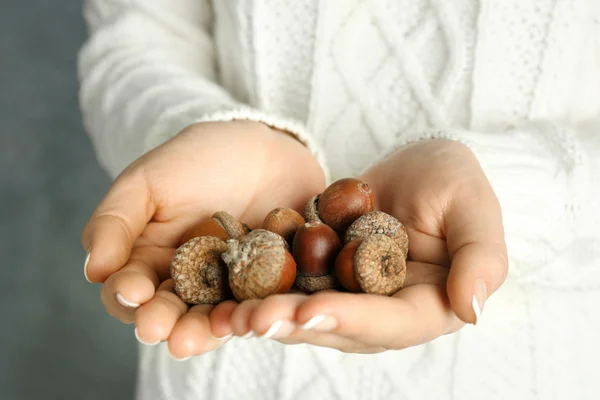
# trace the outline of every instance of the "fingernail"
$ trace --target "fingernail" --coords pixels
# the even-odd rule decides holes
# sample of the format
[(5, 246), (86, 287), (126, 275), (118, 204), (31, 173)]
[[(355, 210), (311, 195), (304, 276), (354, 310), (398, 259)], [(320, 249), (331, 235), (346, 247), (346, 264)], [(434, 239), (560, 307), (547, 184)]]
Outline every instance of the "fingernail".
[(296, 329), (296, 325), (292, 322), (288, 320), (278, 320), (272, 324), (265, 334), (264, 334), (258, 338), (263, 339), (279, 339), (284, 338), (290, 335)]
[(220, 337), (218, 337), (212, 336), (212, 338), (218, 341), (225, 341), (230, 339), (233, 335), (233, 333), (231, 333), (224, 336)]
[(116, 293), (116, 299), (118, 303), (124, 307), (131, 308), (136, 308), (140, 306), (140, 304), (128, 301), (125, 299), (123, 297), (120, 293)]
[(302, 330), (311, 330), (319, 332), (328, 332), (334, 330), (338, 324), (336, 319), (332, 317), (328, 316), (320, 315), (321, 316), (316, 316), (311, 319), (302, 326)]
[(152, 343), (143, 341), (139, 336), (137, 328), (137, 326), (134, 330), (134, 334), (137, 340), (142, 344), (149, 346), (154, 346), (160, 343), (160, 340), (156, 340), (158, 341)]
[(251, 329), (248, 333), (241, 337), (244, 339), (249, 339), (254, 337), (255, 335), (255, 334)]
[(88, 276), (87, 270), (90, 259), (91, 253), (91, 247), (90, 249), (87, 253), (85, 260), (84, 267), (84, 275), (86, 280), (90, 283), (92, 283)]
[(178, 358), (173, 355), (167, 347), (167, 349), (169, 354), (172, 359), (179, 362), (185, 361), (191, 358), (191, 356), (189, 356), (182, 358)]
[(474, 289), (474, 293), (472, 301), (472, 306), (474, 311), (475, 317), (474, 325), (476, 325), (480, 318), (483, 311), (484, 305), (487, 298), (487, 287), (485, 281), (478, 279), (475, 283)]

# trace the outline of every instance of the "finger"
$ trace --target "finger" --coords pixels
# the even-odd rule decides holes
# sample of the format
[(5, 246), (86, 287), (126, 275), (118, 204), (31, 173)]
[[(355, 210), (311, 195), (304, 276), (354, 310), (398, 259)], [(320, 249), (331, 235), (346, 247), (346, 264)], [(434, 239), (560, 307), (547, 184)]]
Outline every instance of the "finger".
[(217, 340), (228, 340), (233, 334), (233, 332), (230, 321), (233, 313), (239, 304), (236, 301), (230, 300), (219, 303), (210, 314), (210, 324), (213, 337)]
[(450, 261), (445, 238), (432, 235), (418, 230), (408, 225), (406, 226), (409, 239), (409, 250), (408, 255), (410, 260), (449, 267), (450, 265)]
[(278, 342), (289, 345), (302, 344), (309, 344), (315, 346), (334, 349), (346, 353), (352, 353), (371, 354), (385, 351), (386, 349), (382, 347), (370, 346), (364, 343), (353, 340), (346, 337), (331, 333), (319, 332), (315, 332), (307, 330), (298, 329), (291, 335), (277, 340)]
[(254, 299), (244, 301), (238, 305), (231, 315), (230, 323), (234, 337), (235, 336), (241, 337), (245, 339), (249, 339), (256, 336), (255, 332), (253, 331), (250, 323), (252, 314), (262, 301)]
[(136, 328), (136, 334), (139, 340), (145, 344), (154, 344), (167, 340), (172, 330), (176, 323), (188, 310), (188, 306), (175, 295), (174, 290), (173, 281), (170, 279), (161, 284), (152, 299), (135, 310), (134, 317)]
[(441, 335), (452, 332), (461, 327), (463, 323), (456, 317), (449, 305), (443, 287), (425, 284), (411, 286), (401, 290), (393, 297), (363, 294), (351, 294), (345, 293), (316, 295), (307, 300), (298, 310), (297, 322), (317, 331), (336, 334), (369, 346), (382, 346), (388, 349), (400, 349), (428, 342)]
[(468, 323), (476, 323), (483, 309), (487, 299), (505, 280), (508, 270), (508, 262), (500, 206), (490, 187), (486, 188), (477, 193), (472, 193), (467, 197), (455, 199), (450, 205), (445, 216), (445, 223), (448, 248), (452, 263), (447, 285), (447, 290), (452, 307), (460, 319)]
[(418, 262), (408, 261), (407, 264), (405, 280), (403, 286), (404, 288), (420, 284), (446, 285), (449, 269), (438, 265)]
[(282, 339), (291, 335), (297, 328), (295, 321), (296, 313), (298, 308), (309, 296), (305, 294), (298, 293), (296, 294), (287, 294), (273, 295), (266, 298), (253, 312), (251, 317), (250, 326), (253, 332), (261, 338)]
[[(370, 185), (378, 201), (377, 209), (394, 216), (406, 227), (409, 239), (408, 256), (411, 260), (450, 267), (449, 257), (444, 234), (442, 228), (442, 211), (431, 207), (431, 199), (435, 194), (428, 192), (418, 194), (406, 189), (403, 185), (403, 181), (389, 175), (390, 168), (384, 168), (380, 166), (370, 170), (361, 178)], [(412, 193), (409, 201), (397, 193), (409, 193)]]
[(172, 257), (173, 249), (147, 247), (135, 249), (129, 263), (119, 271), (109, 277), (102, 286), (101, 299), (106, 309), (109, 314), (125, 323), (133, 323), (133, 316), (136, 308), (150, 300), (154, 295), (156, 288), (165, 277), (165, 273)]
[(177, 360), (184, 360), (196, 355), (200, 355), (215, 349), (227, 341), (219, 341), (213, 338), (211, 334), (209, 315), (214, 307), (213, 305), (197, 305), (192, 307), (178, 320), (170, 334), (168, 340), (168, 349), (171, 356)]
[(82, 233), (82, 245), (88, 251), (88, 255), (84, 271), (87, 279), (91, 282), (103, 282), (113, 273), (123, 267), (128, 260), (134, 243), (142, 233), (146, 225), (155, 212), (155, 206), (150, 195), (150, 191), (142, 172), (125, 170), (122, 175), (118, 177), (101, 203), (88, 221)]
[(367, 350), (363, 344), (353, 340), (333, 334), (323, 333), (304, 329), (296, 324), (296, 314), (300, 306), (310, 299), (308, 295), (301, 293), (268, 296), (253, 310), (250, 323), (252, 331), (261, 339), (272, 339), (287, 344), (307, 343), (312, 345), (331, 348), (350, 353), (375, 352), (379, 349), (371, 349)]

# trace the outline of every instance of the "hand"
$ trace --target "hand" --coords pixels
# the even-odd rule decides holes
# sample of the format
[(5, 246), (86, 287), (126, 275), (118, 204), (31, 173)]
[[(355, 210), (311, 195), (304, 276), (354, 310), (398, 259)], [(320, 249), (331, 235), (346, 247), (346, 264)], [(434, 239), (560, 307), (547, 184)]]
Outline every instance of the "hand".
[[(301, 209), (307, 198), (322, 191), (325, 183), (323, 173), (317, 161), (304, 146), (289, 136), (259, 123), (244, 121), (193, 124), (171, 140), (136, 160), (118, 177), (86, 225), (82, 235), (82, 245), (90, 252), (85, 274), (89, 281), (103, 283), (101, 298), (109, 314), (126, 323), (135, 322), (137, 338), (146, 343), (168, 341), (169, 351), (178, 359), (215, 349), (223, 342), (212, 338), (209, 315), (214, 306), (200, 305), (189, 308), (174, 294), (169, 272), (171, 259), (181, 237), (188, 228), (219, 210), (225, 210), (256, 228), (268, 212), (279, 206)], [(224, 302), (222, 308), (234, 312), (237, 302)]]
[[(330, 292), (306, 296), (302, 295), (274, 296), (265, 300), (241, 305), (235, 312), (232, 319), (233, 332), (251, 328), (261, 336), (278, 320), (291, 321), (296, 329), (282, 341), (290, 343), (305, 342), (349, 352), (379, 352), (388, 349), (399, 349), (428, 342), (439, 336), (457, 331), (466, 323), (475, 323), (487, 299), (504, 281), (507, 271), (507, 256), (499, 203), (476, 158), (467, 147), (455, 141), (436, 139), (408, 145), (365, 173), (362, 179), (372, 187), (379, 202), (378, 208), (395, 216), (407, 226), (410, 238), (407, 285), (392, 297)], [(297, 329), (306, 324), (313, 329), (307, 330)], [(440, 266), (448, 268), (446, 277)], [(287, 333), (293, 329), (286, 321)]]

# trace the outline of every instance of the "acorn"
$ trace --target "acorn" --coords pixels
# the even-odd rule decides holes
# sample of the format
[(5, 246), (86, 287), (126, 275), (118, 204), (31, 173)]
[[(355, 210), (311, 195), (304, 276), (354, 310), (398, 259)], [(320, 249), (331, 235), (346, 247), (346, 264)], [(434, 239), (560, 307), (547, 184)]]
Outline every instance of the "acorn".
[(239, 301), (251, 299), (262, 299), (273, 294), (287, 293), (293, 285), (296, 275), (296, 262), (288, 250), (288, 246), (284, 239), (275, 233), (262, 229), (257, 229), (239, 239), (232, 239), (227, 242), (227, 250), (221, 255), (228, 268), (229, 274), (229, 284), (235, 298)]
[(330, 226), (318, 221), (313, 221), (305, 224), (297, 230), (293, 243), (292, 253), (297, 263), (297, 273), (295, 286), (304, 292), (311, 293), (322, 290), (331, 289), (336, 288), (336, 282), (334, 276), (332, 275), (334, 262), (341, 247), (341, 242), (336, 232)]
[(393, 239), (400, 247), (404, 254), (405, 259), (408, 252), (408, 235), (406, 227), (402, 223), (392, 216), (380, 211), (373, 211), (362, 216), (352, 223), (345, 234), (344, 241), (345, 244), (359, 238), (364, 238), (373, 234), (383, 234)]
[(238, 239), (247, 234), (250, 230), (248, 226), (240, 222), (236, 218), (224, 211), (220, 211), (213, 214), (213, 216), (209, 219), (204, 220), (188, 229), (184, 234), (179, 244), (183, 244), (196, 237), (211, 236), (218, 238), (223, 241), (226, 241), (230, 239)]
[(233, 297), (228, 285), (228, 273), (227, 268), (220, 255), (228, 249), (226, 243), (216, 237), (204, 236), (191, 239), (177, 249), (173, 256), (170, 268), (170, 273), (173, 280), (176, 295), (187, 304), (216, 304)]
[(406, 277), (406, 262), (404, 254), (399, 245), (391, 238), (383, 234), (373, 234), (366, 237), (356, 239), (346, 244), (337, 257), (335, 263), (335, 276), (342, 286), (352, 292), (361, 292), (382, 295), (389, 295), (393, 294), (402, 288)]
[(363, 215), (373, 211), (375, 207), (375, 200), (374, 195), (369, 185), (355, 178), (346, 178), (337, 181), (328, 186), (316, 201), (318, 216), (324, 223), (328, 225), (340, 234), (343, 234), (354, 221)]
[(263, 221), (262, 228), (275, 233), (279, 235), (285, 239), (287, 243), (291, 246), (296, 232), (305, 222), (305, 221), (301, 214), (294, 210), (289, 208), (276, 208), (268, 214)]

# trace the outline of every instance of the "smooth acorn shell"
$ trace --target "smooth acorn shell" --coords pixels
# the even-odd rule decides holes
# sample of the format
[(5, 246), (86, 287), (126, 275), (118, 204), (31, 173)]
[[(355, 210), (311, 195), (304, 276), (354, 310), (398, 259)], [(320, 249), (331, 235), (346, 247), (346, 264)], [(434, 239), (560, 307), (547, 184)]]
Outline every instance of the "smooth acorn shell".
[(187, 243), (189, 241), (194, 238), (206, 236), (210, 236), (215, 237), (225, 242), (230, 239), (229, 234), (225, 230), (222, 224), (214, 218), (209, 219), (205, 220), (194, 226), (187, 231), (186, 232), (181, 240), (181, 244)]
[(337, 255), (341, 247), (341, 242), (336, 232), (327, 225), (320, 222), (308, 222), (297, 230), (293, 243), (292, 252), (297, 264), (297, 270), (299, 275), (308, 276), (321, 276), (329, 274), (332, 270)]
[(230, 239), (238, 239), (247, 234), (250, 230), (247, 226), (228, 213), (223, 211), (218, 211), (209, 219), (203, 221), (192, 227), (185, 232), (179, 244), (183, 244), (196, 237), (209, 236), (217, 237), (221, 240), (226, 241)]
[(317, 208), (320, 219), (325, 223), (341, 234), (357, 219), (363, 215), (373, 211), (375, 207), (375, 200), (374, 195), (370, 187), (365, 183), (357, 179), (351, 178), (346, 178), (337, 181), (327, 187), (318, 200)]
[(289, 208), (276, 208), (268, 214), (263, 221), (262, 228), (275, 233), (283, 237), (289, 245), (292, 245), (294, 236), (299, 228), (304, 225), (305, 221), (301, 214), (294, 210)]

